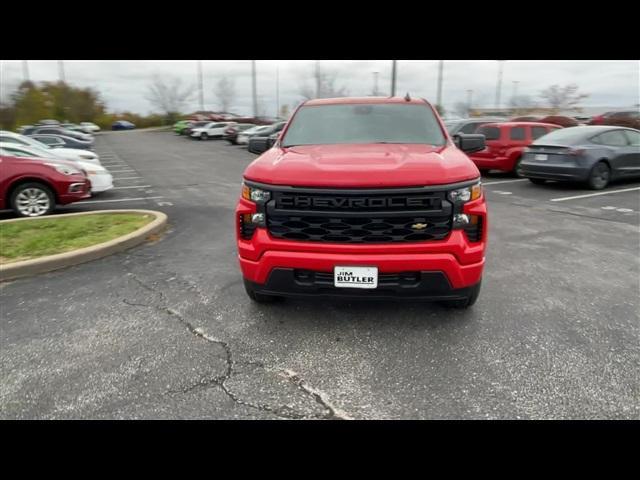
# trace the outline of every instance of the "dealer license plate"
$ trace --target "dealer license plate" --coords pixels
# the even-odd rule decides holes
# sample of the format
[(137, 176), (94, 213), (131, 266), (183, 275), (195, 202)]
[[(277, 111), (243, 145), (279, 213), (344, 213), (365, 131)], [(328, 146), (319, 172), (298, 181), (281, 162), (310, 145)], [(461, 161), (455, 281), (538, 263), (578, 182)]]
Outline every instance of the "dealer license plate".
[(546, 154), (536, 154), (535, 156), (535, 160), (538, 161), (545, 161), (548, 159), (548, 155)]
[(375, 289), (377, 287), (378, 279), (378, 267), (342, 266), (334, 266), (334, 287), (351, 288)]

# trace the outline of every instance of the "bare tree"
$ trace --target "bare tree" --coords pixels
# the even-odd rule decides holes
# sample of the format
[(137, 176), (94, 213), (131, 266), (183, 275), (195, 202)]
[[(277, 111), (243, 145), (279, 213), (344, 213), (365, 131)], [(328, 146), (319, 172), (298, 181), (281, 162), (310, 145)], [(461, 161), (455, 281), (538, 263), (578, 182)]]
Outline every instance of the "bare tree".
[(159, 109), (162, 113), (166, 115), (168, 123), (175, 121), (192, 97), (194, 93), (194, 89), (189, 84), (182, 89), (182, 82), (180, 78), (155, 75), (152, 82), (149, 86), (149, 90), (146, 99), (155, 107)]
[(228, 112), (235, 98), (236, 93), (235, 88), (235, 82), (231, 79), (226, 76), (223, 76), (217, 81), (214, 93), (218, 100), (221, 111)]
[(336, 86), (337, 76), (334, 72), (328, 72), (320, 69), (319, 63), (316, 63), (312, 73), (313, 85), (309, 85), (306, 81), (299, 86), (299, 93), (304, 99), (342, 97), (349, 95), (345, 86), (339, 87)]
[(574, 84), (570, 84), (563, 87), (557, 84), (551, 86), (540, 92), (540, 97), (553, 109), (554, 113), (563, 110), (573, 110), (580, 111), (580, 107), (577, 107), (581, 100), (587, 98), (590, 94), (578, 93), (578, 85)]

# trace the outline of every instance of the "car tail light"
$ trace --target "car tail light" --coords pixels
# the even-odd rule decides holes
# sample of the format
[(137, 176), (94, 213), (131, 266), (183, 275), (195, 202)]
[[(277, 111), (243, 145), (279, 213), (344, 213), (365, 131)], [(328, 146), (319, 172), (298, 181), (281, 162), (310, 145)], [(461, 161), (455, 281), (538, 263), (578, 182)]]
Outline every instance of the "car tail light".
[(569, 148), (568, 150), (567, 148), (566, 154), (573, 156), (579, 156), (584, 154), (585, 153), (585, 149), (581, 149)]

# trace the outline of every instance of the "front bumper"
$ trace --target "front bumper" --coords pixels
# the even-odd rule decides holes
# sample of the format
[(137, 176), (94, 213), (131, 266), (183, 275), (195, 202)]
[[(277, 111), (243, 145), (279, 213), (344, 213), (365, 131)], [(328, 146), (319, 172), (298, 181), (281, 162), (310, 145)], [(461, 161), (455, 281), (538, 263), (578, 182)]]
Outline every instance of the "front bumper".
[(377, 289), (366, 290), (351, 288), (338, 288), (334, 286), (332, 274), (307, 270), (287, 268), (275, 268), (270, 274), (265, 284), (260, 284), (248, 281), (252, 289), (257, 293), (268, 295), (297, 297), (306, 296), (322, 296), (347, 298), (386, 299), (400, 298), (438, 301), (463, 299), (470, 295), (472, 287), (453, 288), (445, 274), (438, 271), (424, 271), (406, 272), (402, 274), (379, 274)]
[(57, 204), (64, 205), (92, 197), (91, 196), (91, 183), (89, 179), (83, 179), (83, 177), (79, 177), (79, 178), (65, 182), (62, 186), (62, 189), (58, 191), (57, 200)]
[[(484, 257), (488, 228), (486, 204), (483, 198), (464, 205), (463, 213), (483, 216), (482, 236), (478, 242), (470, 242), (463, 230), (452, 230), (445, 239), (435, 241), (382, 243), (378, 244), (349, 244), (295, 241), (273, 238), (265, 228), (257, 228), (249, 241), (241, 238), (237, 229), (238, 256), (242, 274), (246, 280), (253, 283), (256, 291), (277, 289), (281, 295), (283, 289), (299, 294), (301, 286), (289, 280), (302, 270), (333, 274), (334, 266), (377, 266), (379, 275), (418, 272), (425, 275), (440, 274), (446, 279), (447, 295), (456, 295), (455, 290), (463, 289), (476, 285), (481, 279), (485, 261)], [(242, 214), (256, 212), (256, 205), (241, 198), (236, 209), (236, 218)], [(429, 297), (428, 287), (434, 283), (428, 282), (413, 291), (415, 297)], [(289, 279), (282, 280), (282, 273), (277, 273), (273, 280), (272, 273), (283, 269), (289, 271)], [(374, 297), (378, 294), (376, 289), (354, 294)], [(408, 290), (393, 291), (388, 289), (384, 294), (393, 296), (400, 295)], [(441, 294), (443, 290), (439, 287), (430, 294)], [(307, 284), (302, 293), (310, 291)]]

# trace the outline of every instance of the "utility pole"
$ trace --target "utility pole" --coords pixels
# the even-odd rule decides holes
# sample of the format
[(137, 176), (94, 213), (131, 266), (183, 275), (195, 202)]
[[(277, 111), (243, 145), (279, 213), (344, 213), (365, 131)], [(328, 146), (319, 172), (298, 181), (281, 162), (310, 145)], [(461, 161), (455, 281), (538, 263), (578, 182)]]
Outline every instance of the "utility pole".
[(320, 67), (320, 61), (316, 61), (315, 67), (316, 87), (316, 93), (315, 97), (320, 99), (322, 85), (322, 81)]
[(254, 117), (258, 117), (257, 106), (257, 101), (256, 80), (256, 65), (255, 60), (252, 60), (252, 85), (253, 107), (253, 113)]
[(396, 92), (396, 88), (397, 68), (397, 61), (393, 59), (392, 64), (392, 69), (391, 90), (391, 96), (395, 96)]
[(23, 77), (24, 81), (30, 81), (29, 74), (28, 60), (23, 60)]
[(518, 84), (521, 82), (517, 81), (513, 81), (513, 91), (512, 98), (515, 99), (517, 94)]
[(375, 71), (377, 72), (373, 72), (374, 81), (373, 96), (377, 96), (379, 95), (378, 86), (378, 76), (379, 72)]
[(204, 112), (204, 97), (203, 80), (202, 61), (198, 60), (197, 64), (198, 70), (198, 74), (199, 94), (199, 98), (200, 110)]
[(469, 89), (468, 91), (467, 89), (467, 105), (468, 111), (467, 115), (469, 118), (472, 108), (472, 100), (473, 90)]
[(498, 71), (498, 75), (496, 91), (496, 95), (495, 108), (498, 109), (500, 108), (501, 86), (502, 88), (502, 76), (503, 72), (504, 60), (498, 60), (499, 67)]
[(443, 60), (440, 60), (439, 63), (438, 74), (437, 95), (437, 99), (436, 103), (441, 109), (442, 107), (442, 92), (443, 70)]
[(275, 118), (276, 117), (277, 119), (280, 115), (280, 109), (279, 88), (279, 68), (277, 65), (276, 70), (276, 103), (277, 105)]
[(59, 73), (59, 80), (63, 82), (66, 82), (64, 66), (64, 64), (62, 60), (60, 60), (58, 61)]

